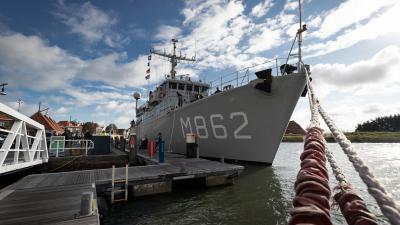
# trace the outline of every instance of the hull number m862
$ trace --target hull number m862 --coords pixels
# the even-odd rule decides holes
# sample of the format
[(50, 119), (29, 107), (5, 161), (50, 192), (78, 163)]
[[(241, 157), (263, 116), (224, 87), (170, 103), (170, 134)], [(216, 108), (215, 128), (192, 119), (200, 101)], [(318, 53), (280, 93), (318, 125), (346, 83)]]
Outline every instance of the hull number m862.
[[(224, 119), (223, 114), (211, 114), (207, 119), (203, 116), (199, 115), (193, 117), (193, 130), (192, 125), (190, 117), (180, 118), (180, 122), (182, 130), (183, 137), (185, 138), (186, 133), (187, 129), (191, 133), (195, 132), (199, 138), (206, 138), (213, 137), (216, 139), (227, 139), (229, 134), (227, 128), (223, 123), (228, 119)], [(232, 134), (235, 139), (252, 139), (251, 135), (243, 133), (243, 129), (248, 125), (247, 115), (243, 112), (231, 112), (229, 116), (228, 120), (235, 121), (239, 121), (240, 125), (236, 127)], [(208, 127), (212, 128), (210, 133)], [(208, 121), (209, 126), (206, 125)]]

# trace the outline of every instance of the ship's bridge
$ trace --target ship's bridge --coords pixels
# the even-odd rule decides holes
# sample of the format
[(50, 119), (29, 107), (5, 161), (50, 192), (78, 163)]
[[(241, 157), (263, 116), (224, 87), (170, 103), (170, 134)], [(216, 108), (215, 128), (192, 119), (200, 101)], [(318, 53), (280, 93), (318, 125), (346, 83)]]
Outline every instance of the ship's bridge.
[(210, 88), (210, 85), (201, 81), (192, 81), (189, 76), (177, 76), (177, 78), (168, 78), (162, 83), (153, 91), (149, 91), (149, 99), (147, 104), (143, 105), (138, 108), (137, 117), (142, 116), (146, 112), (152, 111), (152, 115), (148, 115), (144, 117), (150, 117), (176, 107), (181, 107), (185, 105), (208, 96), (208, 92)]

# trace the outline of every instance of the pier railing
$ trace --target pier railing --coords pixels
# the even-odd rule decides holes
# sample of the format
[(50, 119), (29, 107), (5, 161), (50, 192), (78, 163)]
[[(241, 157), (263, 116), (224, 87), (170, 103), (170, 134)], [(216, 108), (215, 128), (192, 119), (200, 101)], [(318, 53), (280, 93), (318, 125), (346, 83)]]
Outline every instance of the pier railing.
[(73, 156), (79, 156), (83, 155), (86, 156), (88, 155), (88, 151), (94, 149), (94, 144), (92, 140), (80, 139), (76, 139), (78, 140), (53, 140), (50, 142), (50, 146), (51, 146), (49, 151), (50, 155), (50, 157), (54, 157)]
[(47, 150), (45, 129), (43, 125), (5, 105), (0, 102), (0, 112), (2, 119), (0, 122), (0, 175), (44, 163), (48, 162), (48, 154)]
[(286, 62), (286, 58), (274, 58), (276, 59), (269, 60), (259, 64), (257, 64), (223, 75), (216, 79), (209, 82), (210, 86), (210, 92), (209, 94), (214, 92), (217, 87), (222, 91), (228, 89), (242, 86), (248, 84), (252, 80), (256, 78), (255, 72), (260, 71), (266, 69), (272, 69), (272, 75), (279, 76), (281, 73), (279, 65)]

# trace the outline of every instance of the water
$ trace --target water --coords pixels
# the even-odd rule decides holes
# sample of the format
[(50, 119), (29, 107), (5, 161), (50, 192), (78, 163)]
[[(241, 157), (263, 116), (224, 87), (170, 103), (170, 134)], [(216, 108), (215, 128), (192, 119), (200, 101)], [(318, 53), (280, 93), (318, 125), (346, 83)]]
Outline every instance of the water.
[[(302, 151), (302, 143), (282, 143), (277, 154), (275, 161), (271, 167), (251, 166), (246, 166), (245, 170), (235, 184), (231, 186), (212, 188), (174, 187), (175, 191), (169, 194), (136, 199), (127, 203), (113, 205), (103, 224), (211, 224), (286, 224), (289, 217), (289, 211), (294, 194), (293, 187), (299, 167), (299, 156)], [(400, 144), (372, 143), (353, 144), (362, 159), (364, 159), (387, 191), (391, 192), (396, 200), (400, 200)], [(381, 224), (388, 224), (384, 219), (374, 199), (366, 192), (366, 188), (348, 160), (337, 144), (332, 143), (327, 146), (333, 151), (338, 162), (347, 178), (357, 190), (367, 203), (369, 209), (378, 217)], [(346, 224), (339, 211), (331, 210), (332, 220), (335, 224)], [(330, 174), (330, 187), (336, 185), (333, 174)]]

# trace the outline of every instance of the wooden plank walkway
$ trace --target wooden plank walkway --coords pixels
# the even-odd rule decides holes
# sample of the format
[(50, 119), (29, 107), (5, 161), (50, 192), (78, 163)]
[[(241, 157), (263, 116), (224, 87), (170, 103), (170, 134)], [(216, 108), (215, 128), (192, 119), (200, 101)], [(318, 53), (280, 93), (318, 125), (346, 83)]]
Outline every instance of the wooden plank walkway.
[[(40, 174), (29, 175), (0, 191), (0, 225), (28, 224), (55, 224), (60, 225), (81, 224), (96, 225), (100, 224), (98, 215), (96, 191), (103, 190), (111, 186), (111, 176), (112, 170), (111, 169), (103, 169)], [(137, 196), (160, 193), (170, 190), (172, 181), (177, 180), (204, 177), (211, 185), (217, 185), (226, 182), (214, 178), (219, 176), (228, 179), (227, 177), (236, 176), (243, 170), (242, 166), (228, 164), (202, 159), (187, 159), (183, 156), (169, 153), (166, 154), (166, 163), (158, 164), (158, 158), (149, 158), (146, 153), (142, 151), (138, 153), (138, 157), (152, 163), (152, 165), (129, 167), (128, 181), (132, 186), (133, 191), (137, 191)], [(81, 193), (90, 191), (94, 193), (94, 214), (81, 218), (77, 217), (80, 211), (81, 197)], [(116, 168), (116, 179), (125, 179), (125, 167)]]
[[(213, 175), (218, 175), (230, 173), (239, 173), (245, 168), (242, 166), (236, 165), (218, 162), (200, 158), (187, 158), (183, 155), (179, 154), (166, 152), (165, 155), (165, 163), (159, 163), (158, 154), (156, 154), (150, 157), (147, 152), (147, 150), (138, 150), (137, 156), (142, 160), (149, 164), (159, 165), (163, 165), (167, 164), (175, 166), (179, 168), (182, 173), (186, 174), (183, 176), (194, 175), (195, 177), (199, 177)], [(181, 179), (177, 176), (173, 178)]]

